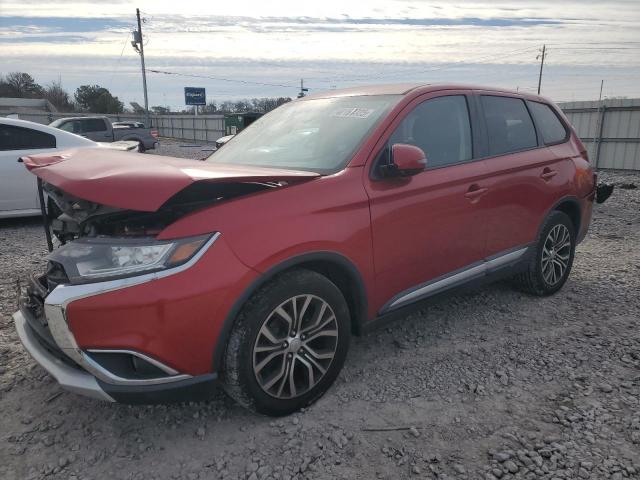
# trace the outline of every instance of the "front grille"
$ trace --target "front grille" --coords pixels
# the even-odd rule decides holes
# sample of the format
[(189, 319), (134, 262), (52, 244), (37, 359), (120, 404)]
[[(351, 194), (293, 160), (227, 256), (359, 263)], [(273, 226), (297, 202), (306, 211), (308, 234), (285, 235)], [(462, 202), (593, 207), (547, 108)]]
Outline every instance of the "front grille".
[(21, 296), (20, 301), (20, 308), (29, 328), (30, 328), (41, 345), (54, 356), (69, 365), (78, 367), (76, 363), (67, 356), (60, 348), (55, 341), (51, 333), (44, 311), (44, 301), (49, 292), (47, 275), (36, 276), (32, 274), (26, 289)]

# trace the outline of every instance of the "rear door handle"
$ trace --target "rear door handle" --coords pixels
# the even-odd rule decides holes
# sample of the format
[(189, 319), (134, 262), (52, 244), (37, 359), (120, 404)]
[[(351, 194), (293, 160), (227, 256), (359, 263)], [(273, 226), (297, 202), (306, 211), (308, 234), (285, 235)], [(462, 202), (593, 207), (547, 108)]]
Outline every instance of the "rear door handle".
[(473, 203), (480, 199), (484, 195), (488, 192), (488, 188), (481, 187), (476, 184), (472, 184), (467, 191), (464, 196)]
[(543, 180), (547, 181), (554, 177), (558, 172), (547, 167), (546, 167), (543, 171), (540, 176)]

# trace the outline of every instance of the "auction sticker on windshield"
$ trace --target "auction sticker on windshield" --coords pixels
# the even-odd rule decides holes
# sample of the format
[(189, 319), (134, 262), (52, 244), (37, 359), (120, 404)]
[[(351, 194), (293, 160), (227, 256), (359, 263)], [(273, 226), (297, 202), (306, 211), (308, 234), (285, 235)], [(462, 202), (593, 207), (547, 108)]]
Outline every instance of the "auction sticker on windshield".
[(332, 117), (349, 118), (368, 118), (374, 111), (374, 109), (364, 108), (359, 108), (343, 108), (336, 111), (331, 115)]

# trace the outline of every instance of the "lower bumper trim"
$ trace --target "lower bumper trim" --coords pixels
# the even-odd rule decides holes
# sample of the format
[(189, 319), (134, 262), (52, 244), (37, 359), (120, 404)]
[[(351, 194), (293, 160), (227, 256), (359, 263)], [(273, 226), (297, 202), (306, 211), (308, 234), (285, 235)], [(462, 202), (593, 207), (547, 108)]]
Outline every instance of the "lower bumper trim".
[(151, 385), (116, 385), (106, 383), (98, 379), (98, 383), (102, 389), (118, 403), (131, 404), (163, 404), (193, 401), (202, 401), (210, 399), (218, 387), (218, 373), (209, 373), (170, 383)]
[(72, 392), (97, 399), (113, 402), (116, 401), (102, 389), (94, 376), (82, 370), (73, 367), (65, 363), (51, 354), (40, 344), (33, 331), (32, 331), (22, 313), (18, 311), (13, 316), (17, 332), (21, 342), (33, 359), (53, 376), (63, 388)]

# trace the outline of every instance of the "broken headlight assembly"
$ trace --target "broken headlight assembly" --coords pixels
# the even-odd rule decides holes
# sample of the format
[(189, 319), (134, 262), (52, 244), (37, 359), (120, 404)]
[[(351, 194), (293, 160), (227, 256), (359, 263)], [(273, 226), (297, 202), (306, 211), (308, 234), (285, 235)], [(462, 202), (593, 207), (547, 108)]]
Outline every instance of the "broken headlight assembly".
[(165, 241), (159, 241), (152, 238), (139, 238), (135, 239), (123, 238), (81, 238), (66, 244), (49, 254), (49, 261), (62, 265), (71, 283), (76, 284), (94, 282), (133, 276), (170, 269), (186, 263), (193, 258), (206, 244), (210, 244), (216, 235), (205, 235)]

